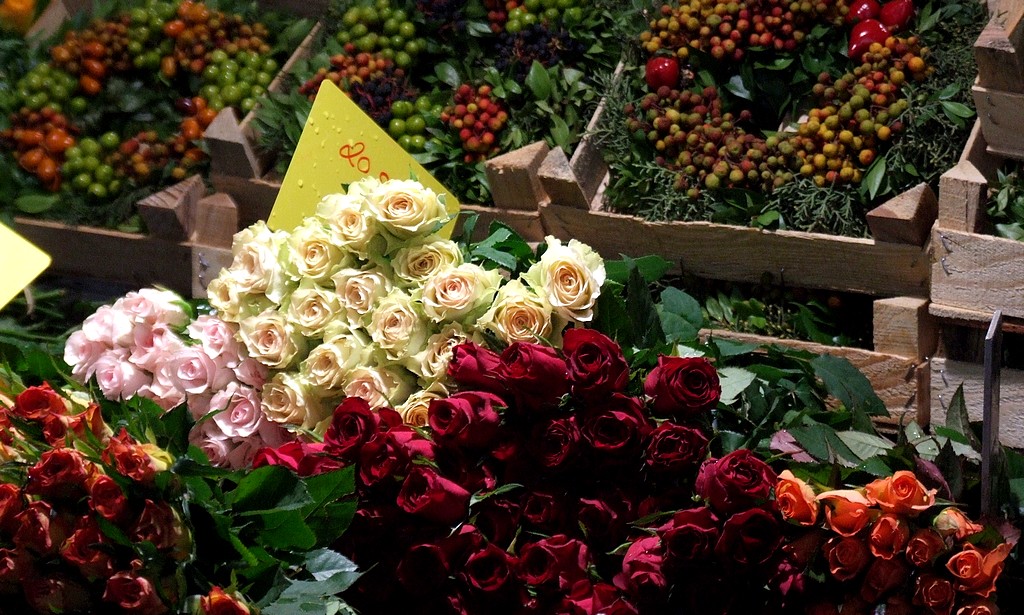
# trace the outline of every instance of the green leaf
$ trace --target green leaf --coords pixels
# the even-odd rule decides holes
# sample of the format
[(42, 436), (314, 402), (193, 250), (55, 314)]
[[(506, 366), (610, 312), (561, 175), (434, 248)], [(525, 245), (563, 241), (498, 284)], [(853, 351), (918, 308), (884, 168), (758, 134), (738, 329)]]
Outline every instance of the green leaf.
[(854, 428), (867, 433), (874, 433), (874, 429), (868, 416), (887, 416), (888, 413), (884, 404), (874, 392), (868, 379), (847, 360), (830, 355), (821, 355), (809, 361), (816, 376), (822, 380), (829, 394), (839, 399), (848, 410), (853, 414)]
[(723, 367), (718, 370), (721, 388), (721, 403), (728, 405), (733, 404), (739, 396), (756, 378), (755, 374), (742, 368), (736, 367)]
[(981, 444), (971, 427), (963, 394), (963, 385), (961, 384), (953, 394), (946, 412), (945, 423), (945, 427), (963, 436), (971, 447), (977, 451), (981, 451)]
[(732, 357), (744, 355), (751, 353), (759, 347), (757, 344), (745, 343), (735, 341), (727, 339), (715, 338), (711, 340), (717, 346), (719, 356), (724, 357)]
[(569, 127), (563, 119), (557, 115), (552, 115), (552, 122), (551, 135), (556, 146), (567, 149), (570, 144), (571, 139), (571, 135)]
[(513, 483), (509, 483), (502, 485), (491, 491), (474, 493), (470, 499), (470, 507), (471, 507), (492, 497), (504, 494), (523, 487), (523, 484)]
[(547, 69), (539, 61), (534, 60), (530, 70), (526, 77), (525, 82), (530, 89), (534, 97), (539, 100), (545, 100), (551, 95), (553, 88), (552, 82)]
[(696, 339), (700, 328), (704, 322), (699, 303), (692, 297), (683, 291), (673, 287), (668, 287), (661, 292), (660, 301), (656, 308), (660, 321), (661, 328), (665, 336), (665, 340), (671, 343), (687, 342)]
[(819, 423), (806, 426), (798, 426), (789, 428), (789, 432), (806, 452), (819, 461), (829, 461), (831, 451), (827, 443), (828, 431), (835, 431)]
[(461, 82), (458, 72), (451, 64), (445, 62), (435, 65), (435, 74), (442, 82), (451, 87), (455, 88), (459, 86)]
[(304, 565), (307, 571), (312, 574), (315, 580), (322, 581), (327, 579), (339, 573), (348, 572), (353, 572), (358, 569), (354, 562), (337, 552), (329, 549), (320, 549), (309, 552), (306, 556)]
[[(633, 265), (638, 269), (647, 283), (652, 283), (662, 278), (671, 267), (672, 263), (660, 256), (654, 254), (632, 259)], [(628, 281), (629, 269), (624, 260), (605, 260), (606, 279), (624, 284)]]
[(973, 117), (975, 114), (973, 110), (965, 104), (952, 101), (944, 101), (941, 102), (944, 113), (952, 119), (962, 118), (965, 119)]
[(867, 191), (870, 199), (874, 199), (881, 187), (885, 178), (886, 172), (886, 156), (881, 156), (875, 160), (869, 168), (863, 179), (863, 186)]
[(863, 460), (871, 457), (883, 455), (894, 447), (893, 443), (879, 436), (858, 431), (842, 431), (837, 433), (838, 437), (849, 447), (851, 451)]
[(722, 430), (716, 433), (722, 444), (722, 448), (724, 453), (732, 452), (742, 447), (746, 444), (747, 437), (743, 434), (737, 432), (726, 430)]
[(257, 515), (288, 510), (296, 510), (313, 502), (305, 486), (294, 473), (281, 466), (263, 466), (248, 473), (228, 495), (227, 501), (237, 513), (243, 515)]
[(59, 201), (61, 197), (57, 194), (27, 194), (16, 198), (14, 204), (20, 211), (30, 214), (36, 214), (51, 210)]
[(304, 515), (299, 510), (283, 510), (279, 512), (262, 513), (263, 528), (259, 533), (260, 542), (268, 548), (286, 550), (307, 550), (315, 546), (317, 542), (317, 536), (305, 521)]
[(747, 100), (753, 100), (753, 96), (744, 83), (742, 77), (739, 75), (734, 75), (725, 86), (725, 89), (740, 98)]

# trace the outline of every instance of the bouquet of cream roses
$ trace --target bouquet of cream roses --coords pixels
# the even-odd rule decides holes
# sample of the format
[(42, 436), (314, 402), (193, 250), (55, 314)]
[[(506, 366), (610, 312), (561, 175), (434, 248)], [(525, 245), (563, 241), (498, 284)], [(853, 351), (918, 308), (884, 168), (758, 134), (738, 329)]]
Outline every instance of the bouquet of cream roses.
[(333, 408), (346, 397), (361, 397), (373, 407), (396, 407), (408, 423), (424, 424), (429, 400), (444, 394), (448, 363), (454, 347), (466, 341), (482, 342), (491, 335), (505, 343), (520, 341), (557, 343), (566, 324), (591, 321), (605, 275), (603, 260), (591, 248), (574, 240), (565, 243), (549, 237), (542, 255), (522, 276), (507, 281), (499, 269), (485, 267), (466, 258), (459, 246), (440, 232), (450, 218), (442, 198), (415, 181), (365, 179), (348, 186), (347, 193), (324, 196), (313, 215), (291, 231), (272, 230), (261, 221), (234, 236), (233, 261), (208, 287), (209, 300), (220, 318), (236, 325), (246, 353), (270, 371), (262, 392), (262, 409), (271, 421), (313, 431), (330, 419)]

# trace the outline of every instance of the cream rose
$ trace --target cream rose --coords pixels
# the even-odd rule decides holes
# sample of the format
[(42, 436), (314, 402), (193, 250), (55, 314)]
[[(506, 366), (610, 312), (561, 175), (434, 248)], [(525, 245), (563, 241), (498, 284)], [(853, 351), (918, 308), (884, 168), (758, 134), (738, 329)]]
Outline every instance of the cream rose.
[(339, 314), (341, 310), (337, 295), (333, 292), (311, 283), (303, 282), (300, 286), (290, 297), (285, 318), (305, 337), (320, 337), (325, 329)]
[(405, 356), (419, 351), (425, 341), (427, 333), (427, 322), (417, 308), (411, 296), (400, 290), (394, 290), (380, 301), (373, 311), (369, 328), (371, 339), (382, 349), (389, 360), (396, 361)]
[(263, 294), (272, 301), (279, 302), (288, 290), (288, 277), (280, 263), (280, 259), (288, 233), (271, 230), (261, 221), (235, 235), (232, 246), (233, 260), (228, 270), (239, 293), (256, 293)]
[(359, 397), (367, 401), (371, 408), (378, 408), (404, 402), (412, 388), (412, 383), (397, 370), (389, 368), (359, 367), (350, 372), (345, 384), (344, 391), (345, 395), (352, 397)]
[(323, 284), (345, 261), (345, 252), (333, 243), (331, 235), (326, 227), (320, 219), (314, 217), (307, 219), (291, 233), (288, 239), (288, 254), (291, 266), (300, 279), (311, 280)]
[(257, 315), (249, 317), (240, 322), (240, 337), (250, 356), (272, 369), (286, 369), (296, 361), (301, 359), (306, 349), (306, 341), (292, 324), (288, 323), (284, 315), (274, 310), (267, 310)]
[(593, 319), (595, 306), (605, 279), (604, 261), (592, 248), (574, 239), (564, 246), (559, 239), (548, 236), (546, 240), (548, 246), (538, 263), (534, 264), (524, 276), (525, 281), (548, 301), (556, 313), (568, 320), (578, 322), (588, 322)]
[(447, 397), (448, 391), (442, 385), (438, 384), (426, 390), (417, 391), (408, 397), (405, 402), (399, 405), (395, 408), (399, 413), (405, 423), (417, 427), (425, 427), (428, 423), (429, 407), (431, 402), (435, 399)]
[(210, 281), (207, 287), (207, 300), (213, 308), (217, 310), (218, 317), (226, 321), (237, 323), (241, 318), (241, 303), (238, 289), (231, 274), (228, 269), (222, 269), (216, 278)]
[(407, 239), (417, 236), (427, 235), (435, 231), (448, 216), (444, 204), (433, 191), (412, 180), (390, 180), (381, 184), (367, 194), (367, 203), (370, 210), (377, 218), (382, 227), (399, 239)]
[(463, 264), (463, 255), (457, 244), (449, 240), (436, 240), (401, 248), (392, 256), (392, 264), (396, 277), (408, 286), (420, 286), (433, 276), (446, 269), (456, 267)]
[(367, 256), (369, 243), (377, 234), (375, 221), (369, 216), (365, 204), (365, 199), (358, 193), (330, 194), (323, 197), (317, 206), (316, 216), (325, 223), (332, 243), (363, 258)]
[(491, 307), (477, 322), (477, 326), (488, 330), (507, 343), (544, 341), (558, 346), (560, 339), (560, 327), (555, 327), (552, 321), (553, 313), (550, 304), (518, 280), (512, 280), (499, 290)]
[(283, 372), (277, 374), (264, 385), (262, 392), (262, 408), (267, 418), (276, 423), (294, 425), (310, 430), (330, 413), (316, 396), (311, 394), (307, 383), (296, 374)]
[(349, 372), (357, 366), (364, 364), (368, 354), (368, 349), (358, 336), (351, 335), (330, 339), (312, 349), (300, 366), (300, 374), (309, 382), (314, 393), (322, 397), (336, 395), (343, 387)]
[(424, 383), (436, 381), (445, 377), (455, 347), (467, 341), (468, 337), (462, 327), (456, 323), (450, 323), (439, 332), (432, 335), (427, 339), (424, 350), (412, 356), (403, 363), (408, 369), (421, 378)]
[(434, 321), (456, 321), (464, 323), (471, 322), (474, 318), (473, 311), (490, 304), (502, 279), (500, 272), (496, 270), (487, 270), (475, 264), (467, 263), (439, 272), (429, 279), (424, 286), (422, 300), (425, 314)]
[(363, 270), (347, 268), (339, 271), (332, 279), (342, 307), (345, 309), (349, 323), (353, 326), (362, 326), (365, 317), (373, 308), (378, 300), (388, 294), (393, 288), (385, 271), (377, 268)]

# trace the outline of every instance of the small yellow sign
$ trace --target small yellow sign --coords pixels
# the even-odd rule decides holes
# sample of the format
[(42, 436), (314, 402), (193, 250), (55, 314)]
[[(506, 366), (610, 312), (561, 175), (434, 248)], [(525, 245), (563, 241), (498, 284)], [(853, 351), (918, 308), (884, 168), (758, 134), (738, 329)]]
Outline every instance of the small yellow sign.
[[(290, 230), (298, 226), (304, 218), (313, 215), (321, 198), (327, 194), (344, 192), (343, 184), (349, 184), (367, 177), (376, 177), (383, 181), (390, 179), (415, 179), (444, 197), (448, 212), (454, 216), (459, 210), (459, 204), (455, 196), (436, 180), (344, 93), (332, 82), (326, 80), (321, 84), (268, 221), (270, 228)], [(451, 236), (454, 220), (442, 230), (446, 236)]]
[(4, 246), (3, 255), (0, 259), (0, 267), (4, 272), (0, 277), (0, 307), (5, 306), (49, 266), (51, 260), (50, 256), (3, 224), (0, 224), (0, 245)]

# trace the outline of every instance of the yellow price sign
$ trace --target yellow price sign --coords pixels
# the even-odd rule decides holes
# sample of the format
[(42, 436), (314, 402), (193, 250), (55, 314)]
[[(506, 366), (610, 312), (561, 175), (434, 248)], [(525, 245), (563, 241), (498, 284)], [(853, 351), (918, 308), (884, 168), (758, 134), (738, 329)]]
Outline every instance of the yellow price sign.
[(6, 226), (0, 224), (0, 245), (4, 246), (3, 255), (0, 259), (0, 266), (5, 273), (0, 276), (0, 307), (5, 306), (49, 266), (51, 260), (50, 256)]
[[(325, 80), (321, 85), (307, 120), (268, 221), (270, 228), (290, 230), (298, 226), (304, 218), (314, 214), (318, 203), (325, 195), (344, 191), (343, 185), (374, 176), (380, 180), (413, 178), (444, 197), (448, 212), (454, 217), (459, 212), (459, 204), (455, 196), (435, 179), (344, 93), (333, 83)], [(451, 236), (454, 220), (443, 229), (444, 236)]]

